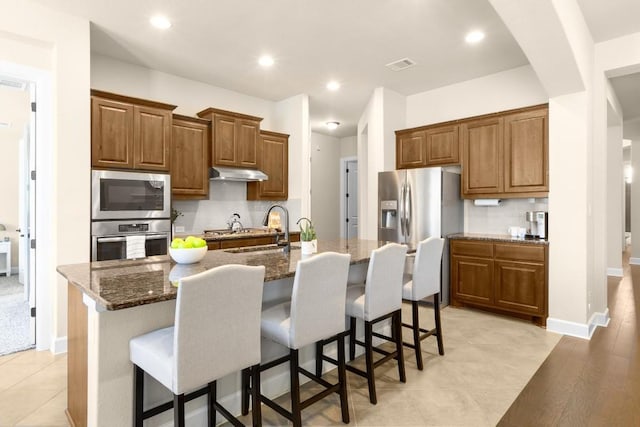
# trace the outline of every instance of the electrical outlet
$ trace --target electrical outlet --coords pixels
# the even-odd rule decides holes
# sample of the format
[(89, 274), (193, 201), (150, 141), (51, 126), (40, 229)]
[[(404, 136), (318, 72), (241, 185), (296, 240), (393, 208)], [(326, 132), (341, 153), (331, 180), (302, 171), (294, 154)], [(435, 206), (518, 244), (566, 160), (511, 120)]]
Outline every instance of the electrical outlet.
[(184, 232), (185, 232), (185, 227), (183, 226), (175, 226), (175, 232), (179, 233)]

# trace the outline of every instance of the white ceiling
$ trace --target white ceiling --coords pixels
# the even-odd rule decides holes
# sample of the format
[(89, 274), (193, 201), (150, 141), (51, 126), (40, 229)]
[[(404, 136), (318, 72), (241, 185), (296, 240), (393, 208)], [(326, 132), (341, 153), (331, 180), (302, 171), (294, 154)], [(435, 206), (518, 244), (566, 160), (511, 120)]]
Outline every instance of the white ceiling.
[(577, 0), (582, 11), (593, 38), (596, 43), (630, 34), (640, 32), (640, 0)]
[[(374, 89), (381, 86), (408, 95), (524, 65), (528, 61), (487, 0), (327, 0), (319, 1), (297, 0), (192, 0), (186, 1), (164, 0), (37, 0), (42, 4), (65, 12), (82, 16), (91, 21), (91, 50), (100, 54), (266, 99), (277, 101), (302, 93), (309, 93), (312, 130), (339, 136), (355, 135), (357, 123)], [(164, 12), (174, 24), (166, 33), (149, 27), (149, 16)], [(383, 65), (406, 57), (418, 62), (415, 67), (399, 72), (390, 71)], [(472, 47), (464, 42), (465, 33), (475, 29), (486, 31), (486, 40)], [(277, 62), (272, 69), (263, 70), (256, 63), (257, 58), (264, 53), (272, 54)], [(341, 82), (342, 88), (337, 92), (329, 92), (324, 86), (330, 78)], [(333, 134), (322, 126), (329, 119), (343, 124)]]

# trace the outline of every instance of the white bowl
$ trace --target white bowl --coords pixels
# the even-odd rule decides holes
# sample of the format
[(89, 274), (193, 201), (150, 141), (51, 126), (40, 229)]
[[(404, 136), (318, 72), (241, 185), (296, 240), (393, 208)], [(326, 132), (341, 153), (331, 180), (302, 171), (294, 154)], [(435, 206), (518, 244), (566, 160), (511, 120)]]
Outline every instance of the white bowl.
[(176, 263), (181, 264), (190, 264), (198, 262), (203, 259), (206, 254), (208, 249), (207, 246), (197, 248), (187, 248), (183, 249), (169, 248), (169, 253), (171, 257)]

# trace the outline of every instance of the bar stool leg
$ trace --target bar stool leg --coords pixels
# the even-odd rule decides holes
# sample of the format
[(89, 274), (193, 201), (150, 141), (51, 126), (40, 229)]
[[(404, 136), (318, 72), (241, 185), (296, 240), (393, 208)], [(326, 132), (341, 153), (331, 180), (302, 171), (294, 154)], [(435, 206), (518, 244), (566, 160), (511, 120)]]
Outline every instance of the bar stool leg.
[(440, 309), (439, 294), (434, 294), (434, 308), (435, 322), (437, 337), (437, 342), (440, 355), (444, 355), (444, 351), (442, 334), (440, 314)]
[(423, 370), (423, 363), (421, 350), (420, 327), (419, 321), (418, 302), (416, 301), (412, 301), (412, 327), (414, 346), (415, 354), (416, 358), (417, 366), (419, 370)]
[(216, 414), (215, 403), (217, 399), (217, 393), (216, 380), (208, 384), (208, 427), (215, 427), (216, 423)]
[(356, 337), (356, 318), (354, 317), (350, 317), (350, 330), (349, 335), (350, 339), (349, 346), (349, 361), (353, 361), (355, 357)]
[(258, 364), (250, 368), (251, 374), (251, 379), (252, 387), (251, 385), (252, 401), (252, 423), (253, 427), (262, 427), (260, 392), (260, 365)]
[(366, 367), (368, 384), (370, 400), (370, 403), (377, 404), (377, 400), (375, 384), (375, 379), (373, 359), (372, 330), (372, 323), (368, 321), (365, 321), (365, 351)]
[(292, 422), (295, 427), (301, 427), (301, 416), (300, 397), (299, 378), (298, 369), (299, 365), (298, 354), (298, 350), (290, 349), (290, 384), (291, 402)]
[(315, 373), (317, 377), (321, 377), (322, 375), (323, 359), (323, 353), (324, 341), (320, 341), (316, 342), (316, 364)]
[(241, 405), (241, 415), (247, 415), (249, 411), (249, 396), (250, 390), (249, 384), (250, 372), (250, 368), (242, 369), (241, 376), (241, 388), (242, 392)]
[(398, 357), (398, 368), (400, 380), (401, 382), (406, 383), (406, 376), (405, 371), (403, 350), (402, 329), (401, 314), (401, 310), (399, 310), (394, 313), (392, 322), (396, 332), (396, 349)]
[(143, 413), (144, 379), (144, 372), (141, 368), (134, 364), (134, 421), (134, 427), (143, 427)]
[(184, 394), (176, 395), (174, 393), (174, 427), (185, 427), (185, 409), (184, 405), (185, 403)]
[(338, 376), (340, 384), (340, 398), (343, 423), (347, 424), (350, 422), (348, 404), (346, 371), (345, 364), (346, 366), (345, 343), (344, 344), (345, 338), (343, 334), (338, 336), (337, 346), (338, 348)]

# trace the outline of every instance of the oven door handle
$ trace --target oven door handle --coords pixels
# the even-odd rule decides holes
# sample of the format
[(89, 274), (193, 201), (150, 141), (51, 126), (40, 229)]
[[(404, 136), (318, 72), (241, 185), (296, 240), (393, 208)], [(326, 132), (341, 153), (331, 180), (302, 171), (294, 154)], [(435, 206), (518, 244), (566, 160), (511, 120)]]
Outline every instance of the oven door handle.
[[(126, 241), (126, 237), (106, 237), (102, 238), (97, 238), (97, 242), (100, 243), (107, 243), (124, 242)], [(155, 240), (166, 239), (168, 235), (164, 234), (148, 234), (150, 235), (145, 235), (145, 240)]]

